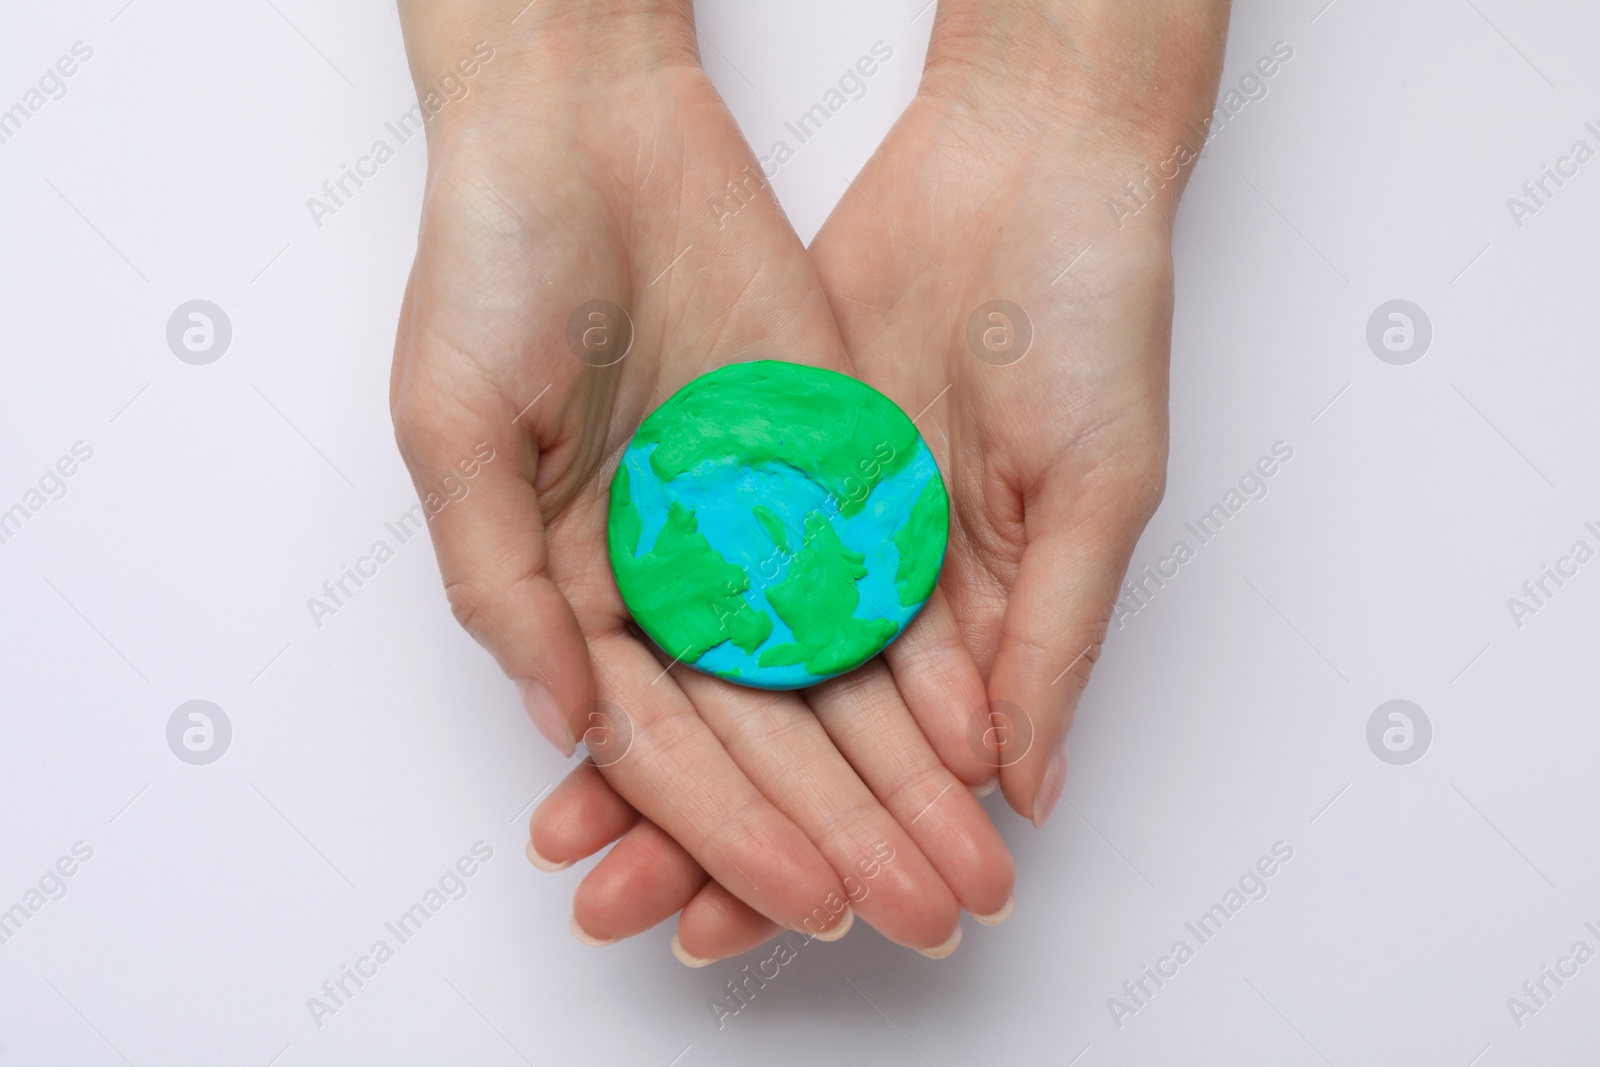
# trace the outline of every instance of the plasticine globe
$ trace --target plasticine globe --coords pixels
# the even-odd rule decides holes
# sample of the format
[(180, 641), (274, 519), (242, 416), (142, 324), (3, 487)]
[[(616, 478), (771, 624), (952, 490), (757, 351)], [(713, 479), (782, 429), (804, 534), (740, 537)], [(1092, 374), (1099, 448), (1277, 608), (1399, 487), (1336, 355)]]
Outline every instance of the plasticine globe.
[(741, 685), (793, 690), (858, 668), (898, 636), (926, 602), (940, 574), (948, 531), (948, 497), (934, 459), (909, 418), (892, 401), (867, 385), (835, 372), (775, 360), (725, 365), (691, 381), (646, 418), (626, 449), (611, 486), (607, 536), (611, 563), (623, 599), (637, 624), (674, 660)]

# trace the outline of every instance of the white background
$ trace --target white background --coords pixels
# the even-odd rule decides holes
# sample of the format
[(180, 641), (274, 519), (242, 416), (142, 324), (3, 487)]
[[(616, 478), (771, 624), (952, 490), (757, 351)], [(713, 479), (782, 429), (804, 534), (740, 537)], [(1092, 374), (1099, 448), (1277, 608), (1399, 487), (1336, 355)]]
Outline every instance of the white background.
[[(413, 540), (319, 631), (305, 602), (414, 501), (388, 426), (386, 371), (419, 208), (425, 151), (416, 139), (318, 230), (304, 203), (413, 102), (394, 12), (384, 0), (97, 0), (9, 5), (0, 17), (0, 109), (81, 39), (94, 56), (0, 151), (0, 510), (17, 502), (79, 440), (94, 456), (0, 551), (0, 909), (17, 902), (79, 840), (94, 855), (0, 952), (0, 1064), (681, 1064), (1579, 1064), (1600, 1039), (1600, 962), (1589, 963), (1518, 1029), (1505, 1002), (1600, 922), (1596, 756), (1600, 563), (1591, 563), (1518, 628), (1505, 602), (1600, 520), (1596, 257), (1600, 162), (1590, 163), (1519, 229), (1505, 202), (1600, 120), (1599, 15), (1580, 0), (1298, 0), (1237, 5), (1223, 85), (1283, 40), (1295, 56), (1211, 144), (1179, 215), (1171, 486), (1134, 559), (1151, 565), (1278, 440), (1294, 459), (1109, 642), (1077, 719), (1066, 802), (1042, 834), (988, 801), (1019, 861), (1016, 916), (937, 963), (894, 948), (863, 927), (837, 945), (812, 945), (720, 1032), (708, 1007), (738, 964), (687, 971), (666, 950), (671, 927), (598, 951), (568, 934), (569, 895), (586, 867), (544, 876), (522, 858), (529, 804), (566, 769), (524, 718), (511, 687), (451, 621), (426, 539)], [(932, 16), (921, 0), (701, 3), (705, 62), (759, 152), (880, 38), (896, 56), (776, 179), (778, 194), (807, 239), (913, 91)], [(494, 855), (454, 901), (319, 1030), (305, 1003), (479, 839)], [(1106, 1004), (1279, 840), (1295, 853), (1253, 902), (1120, 1029)], [(1364, 340), (1371, 311), (1394, 297), (1417, 302), (1433, 321), (1433, 346), (1409, 367), (1381, 363)], [(235, 733), (224, 759), (200, 768), (176, 760), (164, 736), (173, 709), (199, 697), (224, 707)], [(219, 363), (190, 367), (167, 350), (167, 316), (194, 297), (225, 308), (235, 336)], [(1368, 750), (1367, 718), (1395, 697), (1423, 707), (1435, 736), (1419, 763), (1390, 767)]]

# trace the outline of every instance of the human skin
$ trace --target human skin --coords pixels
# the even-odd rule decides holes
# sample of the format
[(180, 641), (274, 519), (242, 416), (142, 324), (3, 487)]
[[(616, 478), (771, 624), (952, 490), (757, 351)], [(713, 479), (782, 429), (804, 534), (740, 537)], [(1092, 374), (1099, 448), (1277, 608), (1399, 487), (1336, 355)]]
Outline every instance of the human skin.
[[(1164, 491), (1167, 443), (1167, 389), (1173, 295), (1170, 227), (1188, 169), (1149, 194), (1152, 204), (1132, 217), (1112, 211), (1109, 202), (1183, 141), (1199, 149), (1222, 63), (1228, 4), (1214, 0), (1055, 0), (1021, 5), (1004, 0), (942, 2), (921, 91), (818, 235), (811, 250), (857, 373), (906, 407), (925, 408), (931, 446), (949, 476), (953, 506), (951, 543), (941, 583), (996, 710), (1016, 709), (1000, 750), (1002, 792), (1015, 811), (1042, 827), (1059, 800), (1066, 772), (1065, 741), (1075, 707), (1099, 653), (1131, 552)], [(1015, 363), (996, 365), (973, 352), (967, 322), (981, 306), (999, 298), (1016, 304), (1031, 323), (1033, 346)], [(958, 745), (964, 723), (950, 718), (931, 737), (941, 754)]]
[[(918, 725), (949, 698), (968, 708), (983, 703), (983, 685), (947, 609), (932, 605), (886, 663), (922, 663), (913, 673), (878, 662), (800, 694), (747, 690), (676, 665), (631, 627), (606, 558), (606, 499), (613, 462), (645, 415), (689, 380), (721, 364), (772, 355), (854, 374), (816, 269), (774, 200), (749, 205), (727, 227), (706, 204), (756, 161), (698, 64), (690, 14), (670, 0), (403, 1), (399, 10), (419, 95), (465, 58), (492, 47), (493, 57), (427, 125), (429, 165), (417, 254), (401, 311), (390, 391), (398, 444), (420, 494), (426, 495), (485, 442), (495, 451), (474, 479), (474, 493), (433, 515), (429, 525), (453, 613), (515, 683), (533, 723), (565, 754), (581, 736), (604, 768), (574, 781), (605, 791), (594, 826), (627, 833), (616, 864), (671, 855), (679, 867), (649, 880), (655, 909), (714, 879), (729, 903), (782, 927), (841, 937), (856, 913), (895, 942), (936, 955), (954, 947), (960, 909), (989, 914), (1006, 906), (1014, 875), (1008, 851), (967, 787), (993, 774), (974, 759), (949, 768)], [(633, 345), (612, 367), (594, 368), (567, 344), (573, 311), (598, 298), (630, 310)], [(578, 902), (574, 928), (592, 942), (636, 931)], [(882, 845), (896, 856), (860, 894), (861, 862)]]
[[(1167, 446), (1167, 374), (1172, 304), (1171, 226), (1189, 166), (1171, 177), (1147, 177), (1180, 146), (1192, 166), (1214, 99), (1227, 26), (1227, 4), (1216, 0), (1039, 0), (941, 0), (920, 92), (827, 221), (810, 249), (856, 372), (911, 411), (929, 410), (919, 420), (953, 495), (951, 541), (940, 590), (995, 709), (1012, 709), (1032, 730), (1013, 730), (995, 757), (1007, 802), (1040, 827), (1052, 815), (1066, 778), (1066, 731), (1104, 636), (1132, 548), (1162, 494)], [(743, 952), (776, 932), (695, 872), (682, 851), (663, 846), (614, 851), (579, 885), (576, 908), (617, 929), (644, 929), (683, 904), (675, 950), (689, 963)], [(530, 829), (537, 855), (567, 862), (598, 850), (627, 813), (599, 781), (581, 776), (534, 814)], [(1001, 367), (977, 358), (966, 342), (966, 321), (981, 304), (996, 298), (1019, 305), (1032, 323), (1033, 346), (1020, 361)], [(961, 708), (921, 719), (934, 748), (955, 767), (969, 754)], [(1112, 198), (1126, 202), (1125, 180), (1143, 184), (1147, 206), (1132, 216), (1110, 209)], [(635, 887), (653, 881), (681, 887), (645, 905)], [(571, 813), (581, 806), (610, 813), (588, 833)]]

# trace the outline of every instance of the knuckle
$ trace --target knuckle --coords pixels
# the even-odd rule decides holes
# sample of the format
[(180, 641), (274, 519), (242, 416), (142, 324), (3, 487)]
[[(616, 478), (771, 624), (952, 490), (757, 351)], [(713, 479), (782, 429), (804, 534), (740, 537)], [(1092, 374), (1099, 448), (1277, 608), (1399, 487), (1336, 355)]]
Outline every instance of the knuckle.
[(1123, 455), (1114, 457), (1109, 467), (1106, 488), (1121, 505), (1118, 510), (1141, 525), (1152, 516), (1164, 498), (1167, 485), (1166, 451), (1153, 430), (1141, 430), (1137, 436), (1144, 443), (1140, 446), (1123, 446)]
[(452, 613), (458, 623), (466, 632), (482, 641), (482, 631), (489, 624), (484, 605), (487, 599), (482, 590), (465, 581), (448, 580), (445, 587), (446, 596)]
[(869, 662), (861, 667), (826, 681), (821, 690), (831, 702), (840, 706), (875, 704), (873, 698), (883, 686), (883, 679), (877, 668), (878, 664)]
[(731, 753), (759, 755), (763, 753), (797, 751), (808, 747), (805, 740), (812, 732), (821, 733), (821, 729), (814, 716), (807, 710), (784, 709), (770, 698), (757, 697), (737, 722), (733, 724), (726, 738), (726, 744)]
[(409, 448), (422, 440), (431, 412), (431, 407), (419, 389), (412, 386), (398, 385), (390, 392), (390, 412), (397, 442), (404, 448)]
[(830, 816), (829, 843), (830, 858), (844, 864), (852, 863), (858, 855), (871, 849), (873, 842), (882, 840), (893, 830), (893, 822), (878, 799), (869, 794), (853, 800)]
[(1132, 486), (1132, 501), (1134, 512), (1142, 525), (1152, 517), (1165, 497), (1167, 482), (1165, 460), (1147, 468), (1148, 477), (1139, 478)]
[(727, 856), (730, 863), (734, 862), (731, 857), (764, 853), (770, 845), (774, 844), (769, 812), (763, 799), (756, 794), (735, 803), (718, 813), (709, 830), (703, 831), (702, 838), (711, 851), (702, 860), (702, 866)]
[(885, 798), (885, 803), (895, 815), (914, 821), (935, 808), (944, 795), (958, 784), (948, 771), (941, 766), (926, 766), (912, 773), (893, 787)]
[(654, 713), (630, 721), (633, 737), (633, 751), (648, 752), (651, 759), (660, 765), (678, 768), (691, 773), (697, 773), (695, 750), (697, 742), (701, 739), (700, 720), (693, 710), (681, 707), (674, 703), (658, 709), (651, 709)]
[(1092, 633), (1085, 635), (1079, 645), (1082, 650), (1066, 670), (1066, 674), (1061, 680), (1062, 684), (1069, 686), (1071, 693), (1075, 699), (1087, 686), (1093, 667), (1101, 655), (1106, 627), (1105, 623), (1097, 619)]

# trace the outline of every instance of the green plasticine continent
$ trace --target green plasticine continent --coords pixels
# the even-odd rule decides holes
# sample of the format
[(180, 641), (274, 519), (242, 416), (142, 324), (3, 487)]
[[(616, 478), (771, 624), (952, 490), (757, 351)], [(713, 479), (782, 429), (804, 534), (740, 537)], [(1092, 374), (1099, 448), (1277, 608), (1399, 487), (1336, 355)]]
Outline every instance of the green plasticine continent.
[[(726, 640), (751, 653), (769, 637), (774, 625), (766, 612), (752, 608), (741, 596), (751, 585), (743, 569), (728, 563), (698, 531), (694, 513), (676, 502), (670, 506), (666, 523), (649, 553), (635, 559), (643, 524), (631, 498), (627, 468), (619, 468), (611, 489), (610, 556), (633, 617), (671, 653), (690, 664), (712, 648)], [(714, 599), (705, 599), (706, 589), (719, 590)]]
[(888, 619), (860, 619), (853, 616), (860, 599), (855, 583), (867, 574), (863, 555), (845, 548), (822, 512), (813, 512), (806, 519), (806, 543), (791, 563), (783, 582), (766, 590), (766, 598), (794, 634), (796, 641), (764, 651), (759, 660), (762, 667), (802, 663), (811, 674), (828, 676), (854, 668), (878, 652), (898, 627)]
[(782, 519), (771, 509), (758, 503), (752, 510), (755, 518), (761, 526), (763, 530), (781, 552), (786, 553), (790, 551), (787, 535)]
[(918, 604), (929, 597), (937, 581), (942, 563), (942, 548), (948, 537), (948, 500), (941, 478), (929, 479), (907, 519), (891, 539), (899, 552), (900, 559), (896, 572), (896, 587), (901, 605)]
[[(842, 516), (857, 514), (875, 485), (908, 463), (919, 437), (910, 419), (877, 391), (840, 373), (778, 361), (757, 361), (727, 366), (689, 383), (647, 419), (635, 436), (635, 446), (657, 445), (649, 460), (660, 480), (666, 483), (703, 461), (737, 456), (748, 467), (781, 462), (802, 471), (831, 494)], [(886, 461), (861, 458), (880, 456), (884, 445), (891, 450)], [(762, 397), (758, 405), (746, 401), (752, 394)]]

